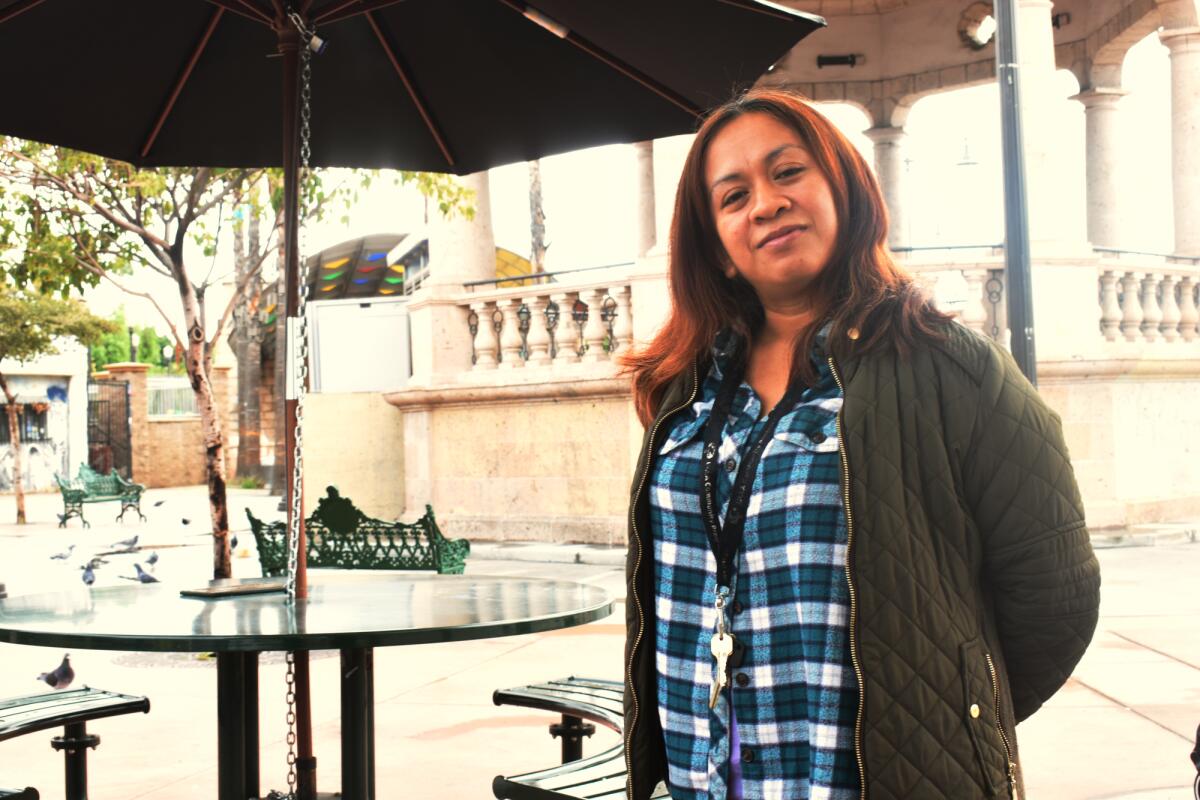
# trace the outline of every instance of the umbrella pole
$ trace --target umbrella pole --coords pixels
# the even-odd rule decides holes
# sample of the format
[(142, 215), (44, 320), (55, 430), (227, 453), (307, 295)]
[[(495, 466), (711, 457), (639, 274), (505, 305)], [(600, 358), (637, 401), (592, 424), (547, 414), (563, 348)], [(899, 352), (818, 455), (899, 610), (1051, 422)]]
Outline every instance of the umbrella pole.
[[(299, 110), (300, 35), (284, 16), (278, 31), (278, 47), (283, 59), (283, 143), (284, 193), (284, 227), (286, 310), (290, 333), (298, 328), (300, 289), (299, 260)], [(313, 754), (309, 662), (306, 650), (294, 653), (297, 752), (296, 773), (298, 800), (316, 800), (316, 760)], [(295, 581), (297, 604), (307, 598), (306, 551), (302, 492), (297, 506), (295, 495), (299, 488), (294, 480), (286, 480), (289, 527), (297, 508), (299, 537)], [(294, 475), (296, 452), (297, 393), (306, 387), (296, 386), (289, 391), (285, 404), (285, 427), (286, 475)], [(294, 342), (289, 334), (289, 354), (294, 353)]]
[(1008, 288), (1008, 325), (1011, 336), (1011, 353), (1022, 372), (1036, 387), (1037, 373), (1031, 279), (1031, 254), (1029, 233), (1025, 165), (1020, 108), (1020, 76), (1014, 0), (997, 0), (994, 5), (997, 23), (996, 40), (996, 64), (1001, 103), (1002, 142), (1005, 206), (1005, 253)]

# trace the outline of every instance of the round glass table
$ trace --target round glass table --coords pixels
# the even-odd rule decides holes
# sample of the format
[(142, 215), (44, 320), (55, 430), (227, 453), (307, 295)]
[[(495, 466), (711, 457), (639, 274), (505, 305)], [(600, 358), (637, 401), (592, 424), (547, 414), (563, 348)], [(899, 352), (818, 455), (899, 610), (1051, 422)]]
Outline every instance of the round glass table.
[(202, 598), (180, 596), (179, 587), (161, 584), (76, 589), (0, 599), (0, 642), (103, 651), (216, 652), (218, 669), (218, 797), (222, 800), (241, 800), (259, 796), (258, 737), (258, 653), (269, 651), (341, 650), (342, 796), (348, 800), (369, 800), (374, 797), (373, 648), (529, 634), (584, 624), (610, 615), (613, 604), (604, 589), (566, 581), (485, 576), (310, 571), (309, 597), (292, 605), (281, 592)]

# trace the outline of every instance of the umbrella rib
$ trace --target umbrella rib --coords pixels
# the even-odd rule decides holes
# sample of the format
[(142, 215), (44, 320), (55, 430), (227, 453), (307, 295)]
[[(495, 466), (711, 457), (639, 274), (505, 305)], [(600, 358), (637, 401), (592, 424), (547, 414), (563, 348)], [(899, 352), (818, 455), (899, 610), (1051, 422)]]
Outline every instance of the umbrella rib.
[(243, 0), (206, 0), (210, 3), (230, 12), (271, 27), (273, 23), (272, 19), (259, 8)]
[(201, 56), (204, 51), (225, 11), (224, 6), (219, 6), (214, 12), (204, 33), (198, 43), (179, 78), (176, 82), (152, 130), (140, 151), (140, 157), (144, 159), (152, 149), (167, 119), (171, 113), (183, 89), (190, 78)]
[(0, 25), (19, 15), (41, 4), (45, 0), (23, 0), (23, 2), (19, 2), (0, 12)]
[(433, 118), (386, 37), (374, 17), (373, 13), (368, 11), (363, 14), (370, 24), (387, 56), (422, 118), (429, 132), (433, 138), (449, 166), (455, 166), (455, 160), (436, 122)]
[(783, 20), (794, 22), (799, 17), (811, 17), (812, 15), (800, 13), (787, 8), (782, 8), (771, 3), (760, 0), (719, 0), (717, 1), (740, 9), (757, 13)]
[(314, 17), (313, 24), (316, 25), (335, 22), (355, 16), (373, 12), (402, 1), (403, 0), (341, 0), (324, 9)]
[[(532, 6), (525, 5), (515, 0), (498, 0), (504, 5), (521, 14), (582, 51), (658, 95), (687, 113), (697, 117), (703, 115), (703, 110), (679, 94), (576, 33), (554, 22)], [(557, 29), (546, 24), (557, 25)]]

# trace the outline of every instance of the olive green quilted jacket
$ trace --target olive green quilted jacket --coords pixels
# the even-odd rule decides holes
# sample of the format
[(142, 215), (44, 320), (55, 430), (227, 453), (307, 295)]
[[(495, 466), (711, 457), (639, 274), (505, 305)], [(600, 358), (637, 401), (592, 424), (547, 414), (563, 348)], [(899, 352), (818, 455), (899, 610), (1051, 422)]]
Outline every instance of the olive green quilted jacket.
[[(839, 428), (849, 545), (852, 656), (862, 689), (856, 741), (865, 797), (871, 800), (965, 800), (1023, 795), (1014, 728), (1061, 688), (1087, 647), (1097, 623), (1100, 579), (1059, 420), (1020, 373), (1008, 353), (958, 324), (951, 324), (942, 342), (925, 346), (902, 360), (889, 352), (844, 358), (834, 366), (845, 393)], [(665, 419), (690, 404), (696, 391), (699, 366), (669, 388), (656, 421), (647, 431), (635, 477), (630, 513), (625, 694), (625, 738), (629, 800), (644, 800), (667, 772), (655, 690), (653, 570), (646, 485), (657, 436)]]

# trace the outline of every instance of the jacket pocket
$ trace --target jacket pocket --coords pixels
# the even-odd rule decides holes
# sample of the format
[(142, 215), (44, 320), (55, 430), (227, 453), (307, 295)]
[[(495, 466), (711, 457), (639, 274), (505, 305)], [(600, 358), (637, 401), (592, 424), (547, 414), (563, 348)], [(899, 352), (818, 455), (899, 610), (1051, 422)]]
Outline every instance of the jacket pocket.
[(998, 696), (999, 688), (993, 665), (981, 639), (977, 638), (960, 645), (960, 673), (963, 693), (961, 714), (971, 741), (982, 785), (990, 797), (1013, 798), (1011, 775), (1011, 746), (1008, 732), (1003, 729), (998, 716)]

